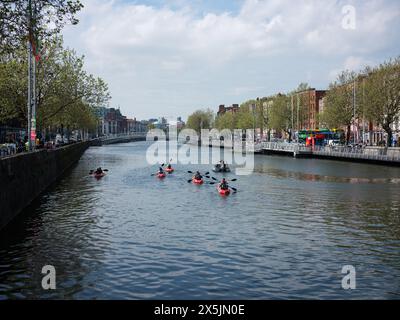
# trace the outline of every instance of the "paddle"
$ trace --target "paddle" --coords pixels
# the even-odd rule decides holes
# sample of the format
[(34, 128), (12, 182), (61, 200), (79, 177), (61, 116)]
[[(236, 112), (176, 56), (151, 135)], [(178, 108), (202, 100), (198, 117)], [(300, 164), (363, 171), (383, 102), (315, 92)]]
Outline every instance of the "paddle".
[[(93, 174), (96, 170), (90, 170), (89, 173), (89, 175)], [(110, 170), (106, 169), (102, 169), (103, 172), (107, 172)]]
[[(237, 188), (236, 188), (229, 186), (228, 187), (234, 191), (236, 193), (238, 191)], [(217, 184), (214, 182), (209, 182), (208, 184), (213, 185)]]
[[(204, 176), (206, 176), (210, 174), (210, 172), (206, 172), (205, 174), (204, 172)], [(188, 173), (192, 174), (195, 172), (189, 171), (187, 171)]]
[[(234, 182), (238, 180), (236, 178), (231, 180), (226, 179), (226, 181), (229, 181)], [(210, 177), (214, 180), (216, 181), (220, 181), (214, 177)]]

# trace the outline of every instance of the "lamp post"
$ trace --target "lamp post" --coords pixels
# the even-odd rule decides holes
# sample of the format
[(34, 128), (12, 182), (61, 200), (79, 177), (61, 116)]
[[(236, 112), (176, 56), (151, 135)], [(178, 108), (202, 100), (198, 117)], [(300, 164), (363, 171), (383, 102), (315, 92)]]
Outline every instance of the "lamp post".
[[(353, 83), (353, 143), (355, 146), (356, 142), (356, 78)], [(358, 131), (357, 132), (358, 134)]]

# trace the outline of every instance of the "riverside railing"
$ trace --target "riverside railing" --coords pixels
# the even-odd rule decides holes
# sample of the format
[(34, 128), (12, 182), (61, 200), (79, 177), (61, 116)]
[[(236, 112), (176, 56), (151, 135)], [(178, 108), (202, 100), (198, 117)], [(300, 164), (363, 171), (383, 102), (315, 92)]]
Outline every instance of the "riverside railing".
[(362, 147), (340, 146), (313, 146), (313, 154), (317, 155), (333, 157), (352, 158), (357, 159), (372, 160), (383, 161), (400, 162), (400, 148), (371, 147)]

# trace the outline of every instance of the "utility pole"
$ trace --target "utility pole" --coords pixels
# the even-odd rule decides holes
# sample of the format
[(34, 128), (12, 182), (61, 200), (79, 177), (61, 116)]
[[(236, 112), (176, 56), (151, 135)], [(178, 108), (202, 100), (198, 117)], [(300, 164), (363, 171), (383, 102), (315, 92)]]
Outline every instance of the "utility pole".
[(36, 60), (33, 60), (33, 52), (32, 48), (33, 34), (33, 27), (32, 23), (33, 19), (32, 14), (32, 7), (31, 0), (29, 0), (28, 5), (27, 15), (28, 35), (27, 47), (28, 51), (28, 103), (28, 116), (27, 114), (28, 122), (27, 134), (28, 140), (28, 151), (32, 151), (35, 149), (36, 133), (36, 84), (35, 86), (36, 78)]
[(293, 140), (294, 123), (294, 107), (293, 98), (293, 94), (291, 94), (291, 140)]
[(365, 79), (363, 76), (363, 99), (362, 97), (363, 103), (363, 117), (362, 124), (363, 128), (362, 132), (363, 138), (362, 136), (363, 145), (365, 145)]
[(32, 88), (32, 80), (31, 76), (32, 70), (32, 51), (30, 39), (29, 38), (27, 42), (28, 54), (28, 93), (27, 106), (28, 110), (27, 115), (27, 119), (28, 123), (27, 124), (27, 135), (28, 147), (28, 151), (32, 151), (31, 134), (31, 120), (32, 112), (31, 114), (32, 108), (32, 92), (31, 94)]
[(355, 92), (356, 80), (354, 80), (353, 87), (353, 124), (353, 141), (355, 145), (356, 143), (356, 116), (355, 118), (356, 110), (356, 101)]
[(301, 130), (299, 128), (299, 111), (300, 105), (299, 96), (297, 93), (297, 131)]

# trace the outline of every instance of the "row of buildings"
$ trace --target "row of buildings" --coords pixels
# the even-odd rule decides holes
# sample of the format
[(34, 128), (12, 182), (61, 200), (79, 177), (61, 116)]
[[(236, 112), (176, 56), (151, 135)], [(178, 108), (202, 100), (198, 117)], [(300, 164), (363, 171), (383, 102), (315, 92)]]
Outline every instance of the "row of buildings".
[[(327, 90), (318, 90), (313, 87), (290, 94), (289, 104), (292, 114), (292, 123), (291, 127), (294, 132), (298, 132), (302, 130), (311, 130), (309, 131), (328, 128), (321, 120), (319, 116), (324, 110), (326, 103), (326, 98)], [(355, 119), (350, 128), (350, 139), (356, 143), (366, 143), (376, 145), (386, 142), (386, 133), (381, 127), (369, 121), (362, 119)], [(235, 113), (240, 110), (239, 104), (233, 104), (229, 106), (221, 105), (218, 108), (217, 117), (227, 112)], [(266, 115), (273, 105), (274, 97), (266, 97), (262, 98), (257, 98), (257, 102), (262, 104), (263, 110)], [(398, 119), (393, 125), (393, 140), (398, 142), (400, 139), (400, 114)], [(272, 134), (276, 137), (284, 137), (284, 132), (274, 132), (272, 129)], [(339, 129), (346, 131), (347, 128), (329, 128), (332, 129)], [(267, 132), (261, 132), (260, 135), (265, 135)]]
[(97, 115), (100, 119), (99, 123), (98, 134), (101, 135), (127, 134), (136, 133), (143, 133), (147, 132), (148, 128), (149, 122), (145, 120), (139, 121), (135, 119), (137, 118), (130, 119), (125, 116), (121, 113), (120, 109), (114, 108), (110, 108), (102, 107), (97, 110)]
[(166, 118), (155, 119), (155, 118), (147, 120), (136, 120), (136, 118), (130, 119), (123, 115), (122, 114), (119, 108), (110, 108), (102, 107), (97, 110), (97, 115), (100, 119), (98, 131), (99, 135), (129, 134), (140, 133), (145, 133), (151, 128), (155, 128), (167, 131), (170, 125), (176, 125), (179, 131), (185, 124), (179, 116), (176, 121), (172, 121), (168, 122)]

